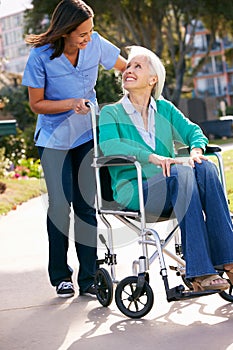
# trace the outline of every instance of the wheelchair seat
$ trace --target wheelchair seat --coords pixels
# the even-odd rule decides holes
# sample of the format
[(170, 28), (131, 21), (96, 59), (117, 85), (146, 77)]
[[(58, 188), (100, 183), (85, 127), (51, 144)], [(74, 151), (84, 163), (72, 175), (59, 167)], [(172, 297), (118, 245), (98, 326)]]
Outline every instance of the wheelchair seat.
[[(124, 207), (120, 204), (114, 200), (112, 187), (111, 184), (111, 176), (109, 171), (109, 167), (106, 165), (115, 165), (119, 163), (131, 164), (132, 156), (128, 161), (124, 155), (120, 159), (118, 155), (116, 158), (112, 157), (109, 161), (109, 157), (104, 157), (98, 158), (102, 160), (107, 160), (105, 163), (101, 161), (102, 166), (105, 164), (105, 166), (100, 167), (99, 174), (100, 187), (101, 191), (102, 202), (102, 206), (97, 208), (99, 214), (108, 213), (112, 210), (114, 216), (118, 211), (118, 215), (122, 215), (126, 217), (129, 217), (137, 221), (140, 221), (140, 210), (133, 210)], [(145, 213), (146, 223), (153, 223), (157, 222), (166, 221), (170, 219), (175, 219), (174, 213), (171, 209), (171, 212), (166, 216), (158, 216), (147, 213)], [(98, 160), (97, 163), (100, 163)]]

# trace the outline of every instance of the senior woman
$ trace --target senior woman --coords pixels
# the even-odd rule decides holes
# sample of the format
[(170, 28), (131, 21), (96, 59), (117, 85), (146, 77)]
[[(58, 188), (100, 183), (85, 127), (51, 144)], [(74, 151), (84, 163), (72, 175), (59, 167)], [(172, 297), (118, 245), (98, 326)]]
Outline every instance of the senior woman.
[[(142, 47), (132, 46), (130, 50), (127, 67), (122, 76), (122, 82), (125, 93), (123, 98), (117, 103), (103, 107), (100, 116), (100, 148), (105, 156), (118, 154), (133, 155), (142, 164), (144, 198), (146, 214), (152, 214), (156, 216), (167, 215), (174, 211), (180, 227), (183, 253), (186, 263), (186, 277), (192, 281), (195, 290), (223, 290), (229, 287), (228, 281), (217, 274), (216, 268), (223, 268), (227, 273), (232, 284), (233, 282), (233, 229), (227, 202), (214, 164), (204, 155), (206, 146), (208, 141), (199, 127), (188, 119), (170, 102), (161, 96), (165, 80), (165, 69), (160, 59), (151, 51)], [(139, 209), (137, 190), (137, 179), (136, 170), (131, 167), (111, 167), (112, 188), (115, 200), (126, 208), (135, 210)], [(182, 164), (181, 158), (175, 158), (174, 141), (180, 142), (190, 147), (190, 156), (187, 164)]]

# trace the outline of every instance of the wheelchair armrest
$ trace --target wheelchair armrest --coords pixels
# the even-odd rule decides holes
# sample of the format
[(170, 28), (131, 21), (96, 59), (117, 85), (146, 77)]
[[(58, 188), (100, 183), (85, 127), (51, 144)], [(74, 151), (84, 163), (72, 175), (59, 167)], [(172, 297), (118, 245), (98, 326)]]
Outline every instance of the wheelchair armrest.
[(180, 156), (185, 156), (189, 155), (190, 151), (190, 147), (186, 146), (182, 147), (181, 147), (177, 149), (177, 155)]
[(218, 145), (214, 145), (208, 144), (206, 147), (206, 152), (204, 153), (210, 153), (221, 152), (222, 150)]
[[(217, 152), (221, 152), (221, 148), (217, 145), (208, 144), (206, 147), (206, 149), (205, 153), (208, 154), (214, 153)], [(179, 148), (177, 151), (178, 156), (187, 156), (190, 152), (190, 147), (186, 146)]]
[(117, 166), (134, 164), (136, 160), (136, 157), (132, 156), (118, 155), (114, 155), (116, 156), (102, 156), (95, 159), (96, 161), (95, 163), (97, 167), (106, 166)]

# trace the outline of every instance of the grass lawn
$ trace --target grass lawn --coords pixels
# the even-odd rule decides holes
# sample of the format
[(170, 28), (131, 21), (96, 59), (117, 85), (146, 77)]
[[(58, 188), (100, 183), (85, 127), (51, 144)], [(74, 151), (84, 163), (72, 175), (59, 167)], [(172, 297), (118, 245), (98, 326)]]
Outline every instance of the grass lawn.
[[(226, 183), (227, 190), (229, 203), (230, 211), (233, 212), (233, 150), (227, 150), (229, 151), (224, 151), (222, 154), (223, 158), (225, 175)], [(233, 144), (233, 138), (229, 138), (227, 139), (221, 139), (210, 141), (210, 144), (215, 144), (220, 146), (224, 144)]]
[(18, 205), (40, 195), (46, 191), (45, 186), (43, 180), (39, 179), (7, 179), (3, 178), (5, 179), (0, 179), (0, 182), (6, 183), (6, 189), (4, 193), (0, 194), (0, 215), (5, 215), (11, 210), (16, 210)]
[(227, 143), (232, 144), (233, 144), (233, 138), (229, 138), (227, 139), (223, 138), (223, 139), (210, 140), (210, 142), (208, 143), (213, 144), (221, 145), (224, 144), (229, 144)]
[(223, 158), (226, 181), (226, 184), (228, 196), (228, 198), (230, 202), (230, 211), (233, 212), (233, 150), (229, 150), (231, 151), (227, 151), (223, 152)]

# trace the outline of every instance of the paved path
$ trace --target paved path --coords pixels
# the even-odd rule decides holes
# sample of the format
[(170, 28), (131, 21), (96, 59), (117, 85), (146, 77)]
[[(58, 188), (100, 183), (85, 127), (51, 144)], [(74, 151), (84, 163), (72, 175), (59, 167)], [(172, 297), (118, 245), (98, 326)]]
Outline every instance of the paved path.
[[(151, 284), (155, 297), (154, 305), (150, 313), (141, 320), (134, 320), (126, 318), (118, 309), (114, 302), (107, 308), (103, 308), (95, 299), (88, 297), (80, 297), (76, 294), (74, 298), (63, 300), (57, 298), (54, 290), (48, 282), (47, 271), (48, 248), (45, 227), (46, 214), (44, 197), (38, 197), (18, 207), (16, 211), (12, 211), (6, 216), (0, 217), (0, 269), (1, 275), (0, 298), (0, 350), (7, 350), (88, 350), (127, 349), (132, 348), (136, 350), (148, 349), (171, 350), (177, 349), (200, 350), (233, 350), (233, 304), (228, 303), (217, 295), (179, 302), (167, 303), (162, 282), (158, 270), (158, 263), (156, 260), (150, 269)], [(115, 227), (114, 233), (116, 252), (118, 257), (117, 274), (119, 279), (131, 275), (131, 262), (140, 255), (140, 248), (135, 241), (136, 237), (127, 230), (114, 223)], [(76, 274), (78, 265), (73, 246), (71, 242), (69, 256), (69, 262), (75, 269)], [(169, 273), (169, 282), (172, 287), (181, 282), (173, 273)], [(104, 251), (100, 246), (99, 253), (100, 257), (104, 255)], [(159, 228), (164, 231), (167, 223)], [(100, 231), (104, 233), (103, 229), (100, 224)]]
[(233, 144), (222, 144), (224, 145), (220, 145), (220, 146), (222, 150), (223, 151), (227, 151), (233, 149)]
[[(1, 276), (0, 299), (0, 350), (42, 350), (88, 350), (127, 349), (131, 347), (135, 350), (148, 349), (170, 350), (183, 348), (205, 350), (211, 348), (211, 350), (233, 350), (233, 305), (226, 302), (218, 295), (214, 295), (193, 300), (168, 303), (158, 271), (158, 261), (153, 264), (150, 272), (151, 282), (155, 297), (154, 305), (150, 313), (141, 320), (134, 320), (126, 318), (117, 308), (114, 301), (108, 308), (103, 308), (98, 302), (89, 297), (76, 297), (66, 300), (62, 300), (56, 297), (54, 289), (48, 284), (47, 269), (47, 235), (45, 231), (45, 208), (43, 196), (22, 204), (16, 211), (12, 211), (6, 216), (0, 217), (0, 266)], [(135, 237), (130, 235), (119, 226), (116, 230), (117, 237), (118, 273), (120, 278), (131, 275), (131, 262), (138, 257), (140, 248), (134, 241)], [(77, 266), (74, 250), (71, 243), (70, 263), (73, 267)], [(170, 283), (175, 285), (181, 282), (172, 274)], [(100, 256), (105, 252), (100, 248)], [(126, 246), (126, 240), (131, 242)]]

